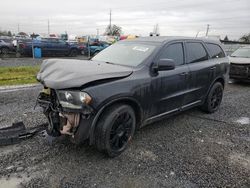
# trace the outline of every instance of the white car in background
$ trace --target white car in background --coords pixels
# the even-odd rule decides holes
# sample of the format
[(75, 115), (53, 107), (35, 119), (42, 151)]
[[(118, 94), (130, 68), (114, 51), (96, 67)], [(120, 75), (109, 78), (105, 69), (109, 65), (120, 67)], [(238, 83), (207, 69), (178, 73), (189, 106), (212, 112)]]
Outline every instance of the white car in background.
[(238, 49), (233, 53), (231, 54), (230, 59), (230, 72), (229, 74), (230, 78), (237, 80), (244, 81), (250, 81), (250, 46), (246, 46), (248, 47), (243, 47)]

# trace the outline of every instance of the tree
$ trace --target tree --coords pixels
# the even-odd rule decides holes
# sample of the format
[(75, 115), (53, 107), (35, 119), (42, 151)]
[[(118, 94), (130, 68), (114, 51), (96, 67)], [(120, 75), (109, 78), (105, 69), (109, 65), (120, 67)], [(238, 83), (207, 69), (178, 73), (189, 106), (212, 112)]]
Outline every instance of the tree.
[(227, 34), (224, 39), (224, 41), (229, 41)]
[(19, 32), (18, 35), (24, 36), (28, 36), (29, 35), (24, 32)]
[(11, 37), (12, 35), (11, 31), (8, 31), (7, 35)]
[(0, 31), (0, 36), (8, 36), (8, 32), (6, 31)]
[(246, 42), (250, 43), (250, 33), (243, 35), (239, 40), (242, 42)]
[(12, 35), (11, 31), (1, 31), (0, 29), (0, 36), (7, 36), (11, 37)]
[(112, 25), (111, 27), (109, 26), (106, 28), (105, 35), (112, 36), (120, 36), (122, 32), (122, 28), (116, 25)]

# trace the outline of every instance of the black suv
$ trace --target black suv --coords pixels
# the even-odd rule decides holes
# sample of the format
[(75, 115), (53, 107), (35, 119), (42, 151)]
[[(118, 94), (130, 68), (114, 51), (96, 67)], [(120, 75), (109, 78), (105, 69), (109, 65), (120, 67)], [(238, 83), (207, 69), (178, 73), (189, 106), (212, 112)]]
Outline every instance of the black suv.
[(161, 119), (194, 107), (199, 106), (205, 111), (209, 113), (215, 112), (219, 107), (222, 100), (224, 86), (228, 82), (229, 62), (220, 44), (215, 41), (204, 39), (172, 37), (148, 37), (127, 41), (121, 41), (107, 48), (88, 61), (80, 60), (72, 60), (52, 59), (44, 61), (36, 78), (45, 86), (38, 98), (38, 101), (48, 119), (48, 135), (59, 136), (63, 134), (69, 135), (73, 142), (80, 143), (86, 140), (91, 144), (96, 145), (97, 149), (106, 153), (113, 158), (123, 152), (132, 138), (136, 129)]

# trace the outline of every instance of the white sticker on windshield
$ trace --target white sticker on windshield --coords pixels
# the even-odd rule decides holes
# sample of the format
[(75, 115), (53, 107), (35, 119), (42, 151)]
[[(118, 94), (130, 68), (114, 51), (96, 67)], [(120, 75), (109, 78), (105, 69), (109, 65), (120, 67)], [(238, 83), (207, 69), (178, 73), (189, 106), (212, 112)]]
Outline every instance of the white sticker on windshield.
[(145, 52), (149, 50), (149, 48), (139, 46), (135, 46), (134, 48), (133, 46), (133, 50), (142, 51), (140, 52)]

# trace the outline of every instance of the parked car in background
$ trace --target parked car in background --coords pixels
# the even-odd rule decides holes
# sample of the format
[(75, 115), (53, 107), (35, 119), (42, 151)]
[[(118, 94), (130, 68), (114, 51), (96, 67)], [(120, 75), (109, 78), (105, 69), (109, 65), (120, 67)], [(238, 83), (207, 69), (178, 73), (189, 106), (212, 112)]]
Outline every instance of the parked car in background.
[(85, 49), (87, 48), (87, 44), (85, 43), (78, 43), (77, 46), (78, 50), (81, 55), (84, 55), (85, 53)]
[(79, 50), (77, 45), (75, 44), (71, 44), (62, 40), (54, 38), (48, 38), (50, 39), (35, 40), (27, 42), (23, 41), (19, 42), (18, 49), (19, 53), (22, 55), (32, 55), (32, 46), (35, 48), (41, 48), (42, 54), (42, 56), (46, 56), (53, 55), (51, 56), (60, 55), (75, 56), (79, 54)]
[(230, 78), (237, 80), (244, 81), (250, 81), (250, 46), (246, 47), (243, 47), (238, 49), (233, 53), (231, 54), (230, 59)]
[(13, 44), (11, 39), (1, 39), (0, 37), (0, 54), (8, 54), (10, 52), (14, 52), (15, 50), (15, 48)]
[(106, 42), (95, 42), (91, 43), (88, 45), (87, 43), (86, 46), (84, 49), (84, 54), (87, 55), (90, 53), (90, 56), (94, 56), (98, 54), (100, 52), (106, 48), (110, 46), (110, 44)]
[(81, 143), (86, 140), (95, 145), (99, 151), (104, 152), (112, 157), (117, 156), (125, 150), (133, 137), (135, 130), (156, 121), (194, 107), (200, 106), (205, 112), (212, 113), (218, 110), (222, 100), (224, 87), (228, 81), (229, 61), (219, 42), (206, 39), (171, 37), (147, 37), (128, 41), (121, 41), (114, 44), (99, 53), (90, 60), (63, 60), (53, 59), (44, 61), (36, 78), (43, 84), (44, 88), (38, 98), (38, 102), (48, 119), (48, 134), (53, 136), (68, 135), (74, 143)]

